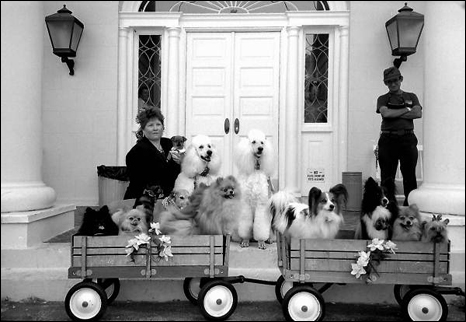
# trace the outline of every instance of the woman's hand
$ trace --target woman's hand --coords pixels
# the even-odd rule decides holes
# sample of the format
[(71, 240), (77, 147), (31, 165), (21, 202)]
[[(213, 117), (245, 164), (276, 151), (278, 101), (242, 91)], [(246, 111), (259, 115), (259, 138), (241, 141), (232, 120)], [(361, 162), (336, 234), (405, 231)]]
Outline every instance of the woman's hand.
[(181, 162), (181, 157), (180, 152), (175, 149), (169, 151), (169, 156), (170, 154), (169, 159), (171, 155), (172, 160), (178, 164), (182, 163)]

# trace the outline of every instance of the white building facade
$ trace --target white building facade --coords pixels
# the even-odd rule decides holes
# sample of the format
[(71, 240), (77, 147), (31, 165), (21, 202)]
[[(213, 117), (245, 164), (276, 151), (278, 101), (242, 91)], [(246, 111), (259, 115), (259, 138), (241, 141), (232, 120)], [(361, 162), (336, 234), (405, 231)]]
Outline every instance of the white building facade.
[[(85, 26), (75, 63), (75, 75), (70, 76), (66, 67), (52, 52), (44, 18), (60, 9), (64, 3), (55, 1), (2, 2), (2, 249), (29, 248), (73, 227), (73, 212), (76, 207), (98, 205), (98, 180), (96, 166), (124, 166), (126, 154), (135, 142), (138, 91), (145, 79), (141, 75), (141, 39), (157, 39), (157, 79), (151, 83), (152, 99), (159, 104), (166, 118), (166, 136), (185, 135), (189, 139), (198, 133), (211, 136), (222, 154), (222, 174), (236, 174), (231, 160), (235, 143), (252, 128), (262, 129), (272, 141), (277, 155), (277, 169), (273, 179), (279, 189), (290, 189), (300, 196), (306, 196), (311, 186), (327, 189), (342, 181), (342, 173), (348, 171), (362, 172), (363, 180), (376, 173), (373, 149), (378, 140), (381, 118), (375, 113), (377, 97), (387, 91), (382, 79), (382, 71), (394, 63), (384, 25), (405, 3), (392, 1), (258, 2), (225, 1), (211, 7), (210, 2), (142, 1), (70, 1), (65, 4)], [(425, 25), (417, 50), (400, 68), (404, 78), (402, 89), (416, 93), (424, 109), (422, 119), (415, 120), (415, 132), (423, 149), (419, 188), (409, 196), (410, 203), (417, 203), (425, 216), (440, 213), (450, 219), (454, 280), (464, 285), (465, 147), (464, 113), (465, 99), (464, 2), (452, 1), (440, 2), (414, 1), (407, 4), (425, 16)]]

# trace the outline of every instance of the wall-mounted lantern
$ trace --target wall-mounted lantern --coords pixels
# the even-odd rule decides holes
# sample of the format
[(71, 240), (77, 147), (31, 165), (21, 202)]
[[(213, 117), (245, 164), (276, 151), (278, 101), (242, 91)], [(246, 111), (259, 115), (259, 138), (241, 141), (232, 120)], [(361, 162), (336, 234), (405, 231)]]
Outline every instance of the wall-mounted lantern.
[(65, 4), (62, 9), (58, 10), (57, 13), (45, 17), (45, 21), (53, 49), (53, 53), (61, 58), (62, 62), (67, 64), (70, 71), (69, 75), (74, 75), (74, 61), (68, 57), (76, 57), (76, 54), (83, 31), (84, 27), (83, 23), (73, 16), (71, 11), (66, 8)]
[(385, 24), (393, 56), (399, 56), (401, 57), (394, 60), (394, 66), (398, 68), (402, 62), (407, 60), (407, 56), (415, 53), (422, 31), (424, 24), (424, 15), (414, 12), (412, 8), (408, 7), (406, 2), (404, 7), (398, 10), (399, 13), (386, 22)]

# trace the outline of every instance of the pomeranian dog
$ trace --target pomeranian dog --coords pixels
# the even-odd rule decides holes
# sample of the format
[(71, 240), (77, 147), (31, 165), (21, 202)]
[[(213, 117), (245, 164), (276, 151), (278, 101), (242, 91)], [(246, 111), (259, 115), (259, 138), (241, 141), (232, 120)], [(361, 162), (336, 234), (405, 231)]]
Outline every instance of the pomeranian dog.
[(449, 239), (448, 238), (447, 224), (449, 223), (449, 219), (442, 220), (442, 214), (438, 215), (433, 215), (432, 221), (423, 221), (421, 225), (422, 227), (422, 232), (421, 241), (424, 242), (447, 243)]
[[(272, 144), (266, 137), (264, 133), (257, 129), (253, 129), (248, 132), (248, 137), (241, 138), (236, 147), (234, 160), (238, 171), (238, 181), (240, 182), (243, 199), (249, 207), (253, 215), (252, 219), (249, 223), (252, 229), (252, 237), (257, 241), (259, 249), (266, 249), (265, 241), (272, 240), (274, 236), (271, 229), (271, 217), (267, 210), (267, 204), (269, 197), (269, 190), (273, 190), (270, 178), (273, 175), (275, 167), (275, 156)], [(241, 243), (241, 247), (249, 247), (249, 242), (245, 240)]]
[(398, 214), (399, 210), (395, 195), (395, 185), (393, 180), (388, 180), (380, 185), (370, 176), (366, 181), (364, 185), (363, 199), (361, 205), (361, 217), (356, 229), (354, 237), (357, 239), (370, 239), (377, 238), (387, 240), (391, 237), (392, 233), (393, 223)]
[[(161, 214), (165, 212), (176, 213), (180, 211), (186, 207), (190, 203), (189, 199), (190, 195), (188, 191), (183, 189), (173, 189), (169, 196), (165, 198), (160, 202), (156, 202), (154, 213), (154, 222), (161, 222)], [(167, 214), (164, 214), (164, 220), (167, 220)]]
[(145, 211), (137, 208), (135, 208), (128, 211), (121, 210), (112, 215), (112, 220), (119, 226), (119, 231), (118, 235), (131, 234), (138, 234), (143, 233), (147, 234), (149, 225), (148, 224), (147, 216)]
[(419, 241), (422, 235), (421, 220), (419, 209), (416, 204), (412, 204), (407, 207), (405, 206), (400, 208), (399, 214), (393, 223), (393, 227), (392, 240), (413, 241)]
[(231, 235), (233, 241), (238, 242), (245, 240), (249, 241), (252, 234), (252, 230), (248, 222), (252, 220), (252, 215), (247, 204), (243, 201), (239, 184), (235, 177), (230, 175), (226, 177), (219, 177), (209, 186), (202, 184), (191, 194), (189, 204), (184, 208), (180, 210), (172, 210), (161, 213), (161, 229), (164, 233), (183, 236), (194, 235)]
[(198, 210), (198, 214), (194, 218), (200, 234), (213, 235), (223, 234), (224, 235), (230, 234), (233, 241), (238, 242), (249, 241), (252, 235), (252, 227), (249, 223), (252, 219), (253, 215), (248, 206), (242, 198), (239, 184), (235, 177), (231, 175), (230, 176), (217, 178), (215, 182), (204, 191), (202, 200)]
[(209, 186), (215, 179), (218, 175), (221, 165), (220, 153), (217, 150), (211, 140), (211, 138), (205, 135), (198, 135), (193, 138), (191, 143), (186, 150), (185, 154), (181, 163), (181, 172), (178, 176), (175, 182), (174, 188), (186, 190), (191, 194), (197, 186), (203, 183)]
[(275, 194), (269, 199), (268, 208), (271, 215), (273, 228), (285, 236), (293, 238), (304, 239), (316, 239), (320, 238), (325, 239), (334, 239), (338, 233), (343, 220), (343, 208), (348, 199), (348, 193), (346, 187), (342, 184), (337, 184), (327, 192), (325, 192), (316, 187), (310, 188), (308, 199), (308, 205), (299, 202), (293, 195), (286, 191), (280, 191)]
[(119, 231), (118, 227), (112, 219), (109, 210), (108, 206), (105, 205), (98, 210), (94, 210), (93, 208), (87, 207), (85, 212), (83, 216), (83, 220), (81, 226), (75, 235), (97, 236), (118, 235)]
[[(189, 195), (187, 204), (184, 208), (179, 209), (168, 204), (165, 210), (160, 213), (160, 230), (165, 234), (182, 236), (197, 235), (199, 234), (199, 230), (194, 219), (197, 214), (202, 201), (204, 192), (209, 187), (202, 183)], [(180, 191), (186, 191), (185, 189)]]

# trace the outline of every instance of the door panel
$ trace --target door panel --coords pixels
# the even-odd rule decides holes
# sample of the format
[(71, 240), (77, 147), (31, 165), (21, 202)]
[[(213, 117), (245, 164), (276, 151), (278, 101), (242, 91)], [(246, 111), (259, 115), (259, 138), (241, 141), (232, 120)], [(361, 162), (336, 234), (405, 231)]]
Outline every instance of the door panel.
[(225, 162), (228, 158), (231, 147), (231, 138), (225, 135), (224, 124), (226, 118), (231, 118), (232, 111), (231, 66), (232, 34), (225, 33), (205, 34), (199, 34), (189, 33), (187, 39), (187, 60), (186, 131), (189, 145), (193, 136), (200, 134), (204, 134), (210, 137), (220, 153), (224, 168)]
[[(245, 137), (250, 129), (255, 128), (262, 130), (273, 143), (276, 156), (278, 162), (278, 114), (279, 92), (279, 60), (280, 36), (279, 32), (271, 33), (188, 33), (187, 38), (187, 76), (186, 131), (188, 139), (197, 134), (205, 134), (211, 136), (221, 154), (222, 160), (222, 175), (237, 174), (233, 162), (233, 150), (240, 138)], [(229, 120), (230, 130), (227, 135), (224, 128), (225, 119)], [(235, 134), (235, 119), (239, 127), (239, 131)]]

